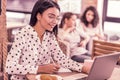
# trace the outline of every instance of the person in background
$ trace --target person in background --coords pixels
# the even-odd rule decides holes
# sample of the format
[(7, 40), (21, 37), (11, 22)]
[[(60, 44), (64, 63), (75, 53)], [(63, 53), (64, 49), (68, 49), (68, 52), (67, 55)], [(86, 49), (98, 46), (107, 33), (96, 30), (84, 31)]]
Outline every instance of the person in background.
[[(69, 30), (72, 30), (73, 26), (76, 26), (76, 22), (77, 16), (71, 12), (67, 12), (63, 14), (61, 21), (59, 25), (58, 36), (58, 38), (63, 39), (64, 39), (64, 36), (65, 34), (69, 32)], [(61, 36), (62, 34), (63, 36)]]
[(90, 6), (88, 7), (87, 7), (85, 11), (84, 11), (82, 16), (81, 17), (81, 23), (80, 21), (81, 30), (83, 30), (83, 32), (87, 34), (90, 38), (90, 39), (89, 43), (87, 47), (88, 47), (89, 51), (91, 51), (91, 49), (89, 49), (93, 46), (91, 46), (92, 44), (92, 40), (95, 39), (100, 40), (104, 40), (105, 39), (101, 24), (99, 22), (99, 18), (98, 13), (95, 7), (91, 6)]
[(89, 59), (91, 58), (90, 55), (87, 54), (87, 50), (85, 49), (86, 47), (86, 45), (89, 40), (89, 36), (88, 36), (81, 31), (81, 32), (78, 31), (76, 27), (76, 23), (77, 17), (74, 13), (70, 12), (65, 12), (67, 13), (64, 13), (62, 18), (61, 21), (60, 26), (59, 26), (62, 30), (62, 34), (59, 34), (60, 39), (64, 40), (62, 41), (67, 41), (69, 43), (70, 51), (70, 55), (71, 59), (72, 59), (78, 62), (84, 62), (84, 59)]
[[(29, 25), (23, 28), (16, 34), (15, 39), (13, 43), (10, 51), (8, 54), (6, 62), (6, 67), (5, 71), (9, 74), (11, 74), (11, 80), (27, 80), (26, 75), (29, 74), (33, 74), (52, 73), (57, 73), (60, 67), (61, 66), (62, 66), (71, 70), (80, 72), (84, 72), (88, 73), (89, 69), (90, 71), (90, 66), (85, 66), (85, 65), (74, 61), (65, 56), (60, 49), (56, 39), (57, 31), (57, 26), (59, 19), (60, 14), (60, 10), (59, 5), (55, 2), (51, 0), (38, 0), (35, 4), (32, 10), (31, 15), (30, 21)], [(54, 61), (54, 63), (50, 63), (53, 61)]]

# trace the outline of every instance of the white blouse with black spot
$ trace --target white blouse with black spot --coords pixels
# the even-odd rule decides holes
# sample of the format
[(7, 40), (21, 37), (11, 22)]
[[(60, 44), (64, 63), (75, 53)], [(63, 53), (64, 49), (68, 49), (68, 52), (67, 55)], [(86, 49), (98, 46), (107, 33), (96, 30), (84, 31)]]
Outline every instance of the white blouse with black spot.
[(21, 30), (15, 37), (15, 41), (14, 41), (11, 49), (9, 53), (8, 54), (6, 64), (6, 71), (8, 74), (12, 74), (11, 80), (26, 80), (25, 75), (29, 73), (30, 74), (37, 74), (38, 66), (43, 64), (47, 64), (50, 63), (50, 59), (52, 58), (62, 66), (68, 68), (72, 70), (75, 70), (80, 72), (82, 68), (82, 66), (81, 64), (74, 61), (73, 61), (65, 56), (59, 47), (58, 43), (57, 42), (54, 34), (50, 32), (46, 31), (43, 37), (43, 39), (42, 43), (41, 43), (36, 31), (31, 26), (27, 26), (22, 29)]

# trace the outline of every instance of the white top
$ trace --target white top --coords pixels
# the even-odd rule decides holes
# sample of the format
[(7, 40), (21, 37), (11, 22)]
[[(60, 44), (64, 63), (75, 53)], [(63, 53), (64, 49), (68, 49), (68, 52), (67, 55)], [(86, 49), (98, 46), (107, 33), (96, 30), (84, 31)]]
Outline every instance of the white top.
[(85, 32), (90, 38), (98, 39), (98, 37), (94, 35), (98, 34), (102, 37), (104, 37), (104, 34), (101, 26), (100, 25), (99, 23), (95, 28), (90, 28), (85, 26), (85, 24), (81, 22), (80, 24), (81, 28), (81, 30)]
[[(84, 47), (80, 47), (79, 45), (81, 41), (81, 38), (86, 39), (88, 39), (88, 36), (84, 33), (82, 31), (78, 31), (76, 27), (73, 31), (66, 33), (63, 35), (62, 34), (63, 40), (64, 40), (68, 42), (69, 42), (70, 50), (70, 56), (72, 57), (74, 55), (80, 55), (86, 53), (87, 53), (87, 51)], [(87, 43), (87, 42), (86, 41), (86, 43)]]
[(50, 63), (50, 61), (51, 57), (62, 66), (70, 69), (75, 70), (80, 72), (82, 68), (82, 66), (81, 64), (74, 61), (70, 59), (64, 55), (59, 47), (58, 42), (57, 44), (56, 38), (53, 33), (48, 32), (46, 31), (43, 37), (43, 40), (41, 44), (38, 36), (36, 31), (30, 26), (26, 26), (16, 35), (15, 40), (13, 43), (12, 47), (9, 53), (8, 54), (6, 64), (6, 71), (8, 74), (12, 74), (11, 80), (28, 80), (25, 77), (25, 75), (29, 73), (33, 74), (37, 74), (38, 66), (41, 65)]

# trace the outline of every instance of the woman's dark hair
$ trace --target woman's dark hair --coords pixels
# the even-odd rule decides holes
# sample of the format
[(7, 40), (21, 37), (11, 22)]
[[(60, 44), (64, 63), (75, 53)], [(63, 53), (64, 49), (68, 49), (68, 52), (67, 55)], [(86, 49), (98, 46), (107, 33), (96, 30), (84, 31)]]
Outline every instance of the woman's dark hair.
[[(60, 8), (58, 4), (52, 0), (38, 0), (35, 4), (32, 10), (31, 15), (30, 22), (29, 23), (32, 27), (36, 24), (37, 20), (37, 16), (36, 18), (38, 12), (39, 13), (41, 14), (49, 8), (54, 7), (56, 7), (60, 12)], [(53, 31), (55, 34), (56, 36), (58, 32), (58, 26), (56, 25), (53, 30)]]
[(59, 24), (59, 28), (63, 28), (63, 26), (65, 23), (65, 19), (69, 19), (68, 20), (70, 19), (72, 15), (75, 15), (71, 12), (67, 12), (63, 14), (60, 25)]
[(81, 22), (83, 22), (87, 27), (89, 23), (86, 18), (86, 14), (90, 9), (94, 14), (94, 18), (91, 23), (93, 27), (96, 27), (99, 22), (99, 18), (98, 13), (95, 7), (91, 6), (89, 6), (89, 8), (88, 6), (81, 17)]

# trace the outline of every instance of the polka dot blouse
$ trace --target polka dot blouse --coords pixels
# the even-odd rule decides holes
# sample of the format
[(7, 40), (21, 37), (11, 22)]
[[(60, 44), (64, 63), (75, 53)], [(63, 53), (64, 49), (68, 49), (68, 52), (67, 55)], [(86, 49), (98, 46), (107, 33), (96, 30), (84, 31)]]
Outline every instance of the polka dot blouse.
[(25, 75), (29, 73), (30, 74), (37, 74), (38, 66), (43, 64), (47, 64), (50, 63), (50, 59), (52, 58), (62, 66), (68, 68), (72, 70), (81, 71), (82, 65), (79, 63), (73, 61), (65, 56), (59, 47), (58, 43), (57, 43), (55, 35), (53, 33), (49, 32), (46, 31), (43, 37), (43, 39), (42, 43), (41, 43), (36, 31), (31, 26), (27, 26), (22, 29), (21, 30), (17, 35), (16, 33), (15, 39), (11, 48), (10, 52), (8, 54), (6, 64), (6, 71), (8, 74), (12, 74), (11, 80), (28, 80), (25, 77)]

